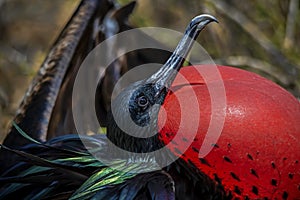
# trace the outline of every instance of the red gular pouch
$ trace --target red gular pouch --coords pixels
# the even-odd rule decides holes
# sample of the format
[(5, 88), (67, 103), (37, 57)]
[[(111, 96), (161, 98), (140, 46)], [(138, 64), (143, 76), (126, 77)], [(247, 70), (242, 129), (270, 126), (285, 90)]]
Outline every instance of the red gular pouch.
[(187, 162), (192, 164), (218, 184), (220, 184), (235, 197), (240, 197), (254, 199), (300, 199), (300, 102), (288, 92), (274, 83), (254, 73), (232, 67), (222, 66), (199, 65), (182, 68), (176, 78), (159, 114), (159, 133), (161, 139), (173, 153), (179, 156)]

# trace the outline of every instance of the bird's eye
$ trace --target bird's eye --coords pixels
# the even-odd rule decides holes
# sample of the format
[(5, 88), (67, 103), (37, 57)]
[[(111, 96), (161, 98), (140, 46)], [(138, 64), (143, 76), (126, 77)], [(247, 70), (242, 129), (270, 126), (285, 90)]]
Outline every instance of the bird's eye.
[(138, 106), (145, 108), (147, 105), (148, 107), (149, 102), (147, 98), (144, 96), (140, 96), (140, 98), (139, 96), (137, 100)]

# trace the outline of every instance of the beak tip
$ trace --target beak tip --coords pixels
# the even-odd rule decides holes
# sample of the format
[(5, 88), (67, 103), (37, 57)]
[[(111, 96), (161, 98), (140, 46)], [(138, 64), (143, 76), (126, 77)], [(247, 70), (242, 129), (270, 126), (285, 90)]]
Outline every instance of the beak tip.
[(213, 21), (217, 23), (219, 23), (219, 22), (215, 17)]
[(197, 25), (202, 23), (200, 22), (204, 22), (204, 26), (210, 23), (210, 22), (214, 22), (219, 23), (219, 22), (214, 16), (207, 14), (203, 14), (199, 15), (193, 18), (191, 22), (191, 24), (192, 26), (197, 24)]

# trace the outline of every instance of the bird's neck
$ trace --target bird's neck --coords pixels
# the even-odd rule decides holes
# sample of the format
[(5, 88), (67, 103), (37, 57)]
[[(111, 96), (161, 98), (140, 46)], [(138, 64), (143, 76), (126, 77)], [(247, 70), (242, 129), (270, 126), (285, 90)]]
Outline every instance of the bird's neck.
[(109, 124), (107, 128), (107, 136), (110, 141), (116, 146), (124, 150), (125, 151), (136, 153), (147, 153), (155, 151), (159, 149), (163, 146), (163, 144), (161, 140), (159, 140), (158, 134), (156, 134), (150, 137), (146, 138), (141, 138), (135, 137), (125, 132), (119, 128), (114, 119), (114, 118), (111, 113), (110, 114), (109, 112), (108, 117)]

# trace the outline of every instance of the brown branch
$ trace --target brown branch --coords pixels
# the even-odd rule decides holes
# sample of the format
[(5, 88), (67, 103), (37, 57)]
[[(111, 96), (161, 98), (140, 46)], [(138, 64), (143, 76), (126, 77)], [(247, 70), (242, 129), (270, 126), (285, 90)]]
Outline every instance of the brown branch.
[(290, 0), (288, 16), (287, 15), (286, 31), (284, 41), (284, 45), (283, 43), (284, 48), (289, 49), (287, 48), (292, 48), (295, 42), (295, 28), (296, 18), (298, 14), (299, 8), (298, 10), (299, 4), (299, 0)]
[(272, 62), (275, 68), (276, 66), (280, 67), (281, 71), (287, 75), (291, 81), (295, 81), (298, 77), (298, 66), (295, 65), (290, 62), (282, 53), (260, 30), (255, 23), (254, 23), (249, 19), (241, 12), (237, 9), (230, 5), (224, 1), (218, 0), (214, 0), (216, 1), (211, 2), (218, 11), (222, 12), (222, 13), (230, 18), (242, 27), (253, 39), (255, 41), (261, 46), (272, 59)]
[(235, 66), (246, 66), (255, 69), (259, 70), (270, 75), (283, 84), (286, 85), (290, 84), (288, 77), (282, 75), (282, 74), (279, 70), (275, 68), (269, 63), (263, 60), (262, 60), (247, 56), (231, 56), (224, 59), (221, 59), (213, 60), (217, 63), (221, 63), (226, 65)]
[[(287, 89), (288, 90), (295, 96), (299, 98), (300, 98), (300, 82), (299, 80), (291, 81), (288, 76), (283, 75), (280, 70), (279, 70), (269, 63), (263, 60), (262, 60), (247, 56), (231, 56), (224, 59), (215, 59), (214, 61), (223, 65), (235, 66), (239, 67), (244, 66), (254, 69), (258, 70), (267, 74), (274, 78), (277, 81), (279, 81), (280, 85)], [(291, 88), (291, 85), (294, 85), (294, 88)]]

